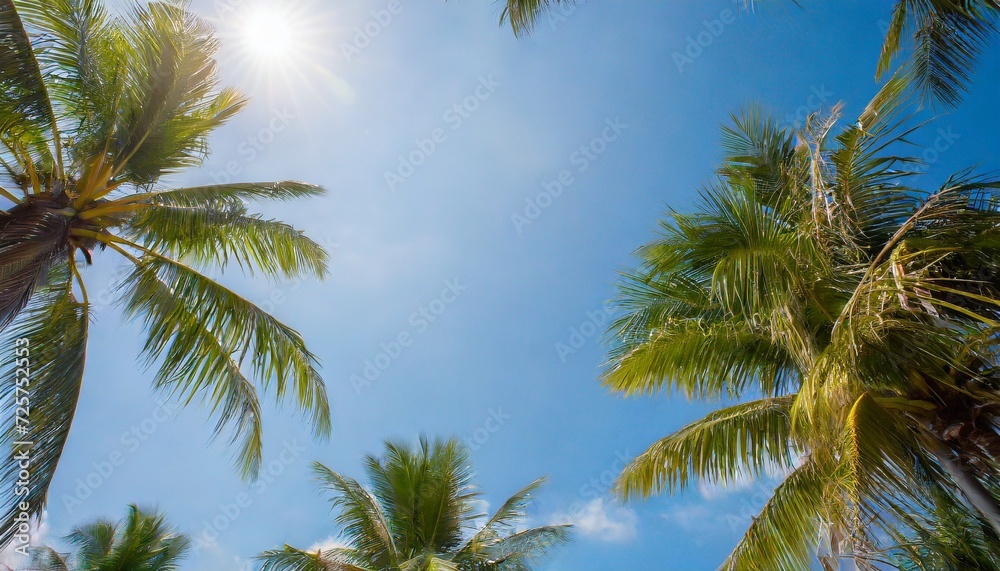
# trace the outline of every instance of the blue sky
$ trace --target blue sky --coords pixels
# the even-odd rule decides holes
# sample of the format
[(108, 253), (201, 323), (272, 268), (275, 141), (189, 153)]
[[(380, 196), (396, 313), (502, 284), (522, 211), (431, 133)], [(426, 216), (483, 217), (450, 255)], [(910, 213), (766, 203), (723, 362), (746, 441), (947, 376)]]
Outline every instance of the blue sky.
[[(403, 2), (390, 14), (388, 0), (323, 2), (288, 0), (301, 47), (292, 60), (258, 69), (246, 60), (238, 15), (268, 1), (194, 0), (193, 9), (215, 21), (226, 43), (220, 58), (223, 76), (253, 97), (249, 109), (215, 134), (205, 166), (174, 178), (176, 184), (208, 184), (214, 181), (298, 179), (325, 185), (325, 198), (279, 205), (267, 213), (293, 223), (331, 249), (331, 275), (325, 282), (269, 283), (228, 275), (223, 280), (301, 331), (321, 360), (333, 411), (333, 438), (313, 443), (304, 422), (269, 404), (265, 413), (265, 468), (258, 484), (241, 483), (223, 438), (211, 443), (212, 424), (204, 410), (163, 408), (149, 388), (151, 376), (136, 366), (141, 330), (123, 322), (114, 307), (96, 307), (83, 394), (70, 441), (51, 490), (45, 534), (52, 539), (94, 516), (120, 516), (129, 502), (159, 506), (182, 531), (209, 541), (186, 565), (194, 571), (234, 571), (259, 551), (286, 543), (305, 548), (336, 536), (328, 505), (317, 494), (307, 467), (315, 459), (344, 474), (361, 477), (360, 460), (387, 438), (415, 439), (419, 433), (467, 438), (485, 499), (494, 506), (539, 475), (552, 479), (534, 504), (532, 525), (573, 519), (577, 538), (543, 568), (554, 570), (714, 570), (766, 498), (767, 484), (750, 482), (727, 490), (705, 485), (680, 495), (620, 506), (606, 494), (613, 474), (654, 440), (709, 411), (712, 405), (662, 397), (625, 400), (599, 386), (606, 301), (613, 296), (617, 273), (632, 263), (631, 252), (650, 238), (665, 207), (687, 209), (719, 160), (719, 125), (746, 102), (759, 101), (792, 124), (820, 104), (846, 103), (846, 118), (854, 117), (876, 90), (872, 75), (891, 1), (804, 2), (804, 10), (782, 2), (759, 14), (735, 13), (734, 1), (586, 2), (541, 23), (534, 35), (519, 41), (497, 25), (498, 4), (468, 0)], [(916, 138), (919, 145), (945, 147), (928, 167), (927, 184), (964, 165), (1000, 168), (999, 128), (1000, 57), (991, 53), (979, 67), (972, 92), (959, 110), (943, 113)], [(107, 283), (118, 261), (104, 254), (86, 274), (93, 300)], [(684, 53), (700, 33), (704, 47)]]

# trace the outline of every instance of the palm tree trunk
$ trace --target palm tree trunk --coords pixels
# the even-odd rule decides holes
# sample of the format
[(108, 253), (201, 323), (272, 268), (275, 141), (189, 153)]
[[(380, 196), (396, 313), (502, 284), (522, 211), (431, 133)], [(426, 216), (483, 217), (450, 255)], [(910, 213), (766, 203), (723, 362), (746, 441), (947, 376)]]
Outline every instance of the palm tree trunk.
[(971, 504), (985, 517), (996, 533), (1000, 537), (1000, 506), (990, 493), (960, 459), (953, 458), (951, 449), (932, 436), (931, 451), (941, 465), (949, 474), (954, 482), (961, 490)]

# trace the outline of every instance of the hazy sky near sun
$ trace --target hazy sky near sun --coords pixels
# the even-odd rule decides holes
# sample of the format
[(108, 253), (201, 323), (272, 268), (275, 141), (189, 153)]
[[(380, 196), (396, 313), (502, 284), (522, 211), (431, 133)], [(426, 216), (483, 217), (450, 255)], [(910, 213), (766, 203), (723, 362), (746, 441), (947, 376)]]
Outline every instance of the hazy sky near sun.
[[(329, 247), (331, 276), (324, 282), (272, 283), (228, 274), (223, 280), (300, 331), (321, 360), (332, 407), (334, 432), (329, 442), (313, 442), (302, 419), (270, 405), (265, 410), (265, 468), (257, 484), (240, 482), (224, 437), (210, 443), (213, 423), (203, 410), (158, 407), (150, 377), (135, 364), (142, 337), (138, 326), (124, 323), (102, 294), (118, 261), (105, 251), (86, 275), (96, 309), (83, 393), (72, 434), (50, 494), (47, 534), (53, 538), (96, 516), (121, 517), (128, 502), (159, 506), (180, 529), (203, 542), (185, 567), (194, 571), (235, 571), (259, 551), (286, 543), (302, 548), (336, 541), (329, 505), (318, 496), (308, 469), (313, 460), (360, 479), (362, 455), (380, 451), (384, 438), (414, 439), (421, 433), (458, 436), (470, 443), (485, 499), (492, 507), (540, 475), (552, 478), (537, 499), (530, 524), (575, 521), (576, 538), (544, 567), (556, 571), (710, 570), (721, 562), (766, 497), (767, 486), (748, 481), (727, 489), (708, 486), (638, 504), (619, 505), (606, 493), (616, 472), (654, 440), (701, 416), (712, 407), (675, 398), (621, 399), (599, 386), (607, 300), (613, 296), (617, 272), (632, 264), (631, 251), (651, 238), (665, 208), (687, 209), (719, 161), (719, 125), (747, 102), (760, 101), (791, 125), (819, 106), (846, 102), (846, 119), (854, 118), (877, 89), (872, 77), (890, 1), (774, 2), (767, 12), (737, 14), (733, 0), (638, 2), (592, 0), (541, 21), (534, 35), (519, 41), (496, 23), (500, 4), (473, 0), (363, 1), (195, 0), (191, 7), (216, 24), (225, 44), (219, 60), (224, 78), (252, 96), (250, 107), (212, 138), (212, 153), (203, 167), (172, 178), (177, 184), (293, 179), (323, 184), (329, 193), (320, 199), (278, 205), (266, 213), (292, 223)], [(966, 165), (1000, 168), (996, 103), (1000, 90), (1000, 58), (991, 54), (983, 62), (964, 106), (940, 116), (915, 138), (929, 159), (927, 185)], [(263, 21), (246, 16), (261, 7), (281, 5)], [(247, 39), (247, 26), (266, 32)]]

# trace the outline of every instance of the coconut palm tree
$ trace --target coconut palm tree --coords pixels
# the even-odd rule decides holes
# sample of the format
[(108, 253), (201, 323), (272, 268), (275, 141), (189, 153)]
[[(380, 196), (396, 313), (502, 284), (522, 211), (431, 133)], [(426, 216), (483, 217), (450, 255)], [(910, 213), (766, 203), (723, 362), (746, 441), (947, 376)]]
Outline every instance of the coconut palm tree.
[(657, 442), (627, 466), (616, 485), (621, 497), (636, 498), (682, 490), (698, 479), (725, 485), (747, 475), (786, 474), (725, 564), (729, 570), (809, 569), (820, 539), (829, 544), (828, 569), (839, 556), (855, 556), (861, 565), (884, 558), (885, 548), (928, 533), (943, 512), (953, 514), (960, 524), (981, 535), (986, 557), (1000, 562), (1000, 197), (1000, 180), (959, 171), (936, 189), (919, 188), (921, 164), (903, 154), (914, 129), (900, 111), (907, 103), (907, 80), (899, 74), (888, 81), (854, 125), (836, 131), (837, 106), (827, 115), (813, 115), (802, 133), (791, 132), (752, 107), (723, 130), (725, 161), (692, 213), (671, 213), (662, 223), (662, 235), (639, 250), (640, 266), (624, 275), (618, 300), (623, 314), (611, 327), (612, 344), (603, 381), (611, 390), (630, 396), (679, 392), (690, 398), (735, 400), (729, 405)]
[(211, 28), (176, 2), (133, 5), (124, 15), (111, 16), (98, 0), (0, 0), (0, 193), (11, 205), (0, 210), (0, 327), (5, 328), (0, 368), (6, 425), (0, 438), (5, 453), (24, 454), (30, 448), (31, 478), (28, 495), (15, 497), (20, 463), (8, 460), (0, 470), (1, 545), (10, 540), (19, 503), (28, 502), (31, 515), (40, 514), (73, 419), (83, 377), (90, 314), (87, 288), (80, 268), (98, 252), (119, 256), (132, 268), (116, 287), (124, 314), (144, 326), (146, 365), (156, 365), (155, 386), (187, 403), (200, 399), (218, 419), (217, 432), (229, 426), (238, 445), (237, 461), (244, 476), (251, 477), (258, 471), (261, 455), (260, 388), (307, 411), (317, 435), (329, 433), (328, 399), (313, 356), (296, 332), (205, 274), (200, 268), (225, 268), (233, 261), (245, 271), (266, 276), (325, 275), (327, 256), (321, 247), (288, 225), (248, 211), (247, 201), (315, 197), (322, 189), (302, 183), (231, 184), (169, 189), (158, 184), (161, 177), (201, 163), (209, 133), (239, 111), (245, 102), (234, 89), (219, 87), (213, 55), (218, 45)]
[(384, 457), (366, 456), (365, 465), (370, 484), (368, 488), (317, 463), (313, 467), (322, 488), (333, 495), (332, 504), (339, 513), (336, 520), (347, 546), (309, 552), (286, 545), (281, 549), (268, 551), (259, 556), (263, 571), (323, 571), (332, 569), (350, 571), (530, 571), (535, 560), (567, 539), (568, 526), (548, 526), (516, 531), (523, 524), (532, 495), (545, 481), (537, 480), (513, 495), (489, 518), (476, 512), (476, 501), (481, 496), (473, 487), (468, 452), (456, 439), (431, 442), (422, 437), (416, 450), (404, 443), (386, 442)]
[(120, 521), (100, 520), (75, 528), (65, 539), (74, 549), (74, 553), (66, 556), (49, 547), (32, 548), (30, 561), (23, 571), (175, 571), (188, 551), (189, 541), (185, 536), (174, 531), (166, 522), (161, 514), (145, 511), (134, 505), (129, 505), (127, 516)]

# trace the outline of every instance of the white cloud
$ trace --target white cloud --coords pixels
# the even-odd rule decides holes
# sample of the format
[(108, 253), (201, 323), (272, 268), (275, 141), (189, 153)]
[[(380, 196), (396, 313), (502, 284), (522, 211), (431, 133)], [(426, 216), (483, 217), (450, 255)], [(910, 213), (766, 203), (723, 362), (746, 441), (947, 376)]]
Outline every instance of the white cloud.
[[(40, 519), (31, 523), (31, 529), (29, 533), (31, 546), (35, 547), (46, 545), (49, 539), (48, 537), (50, 528), (48, 521), (48, 515), (47, 510), (44, 510)], [(16, 546), (12, 543), (0, 553), (0, 566), (5, 566), (15, 570), (28, 561), (27, 558), (14, 551)]]
[(471, 524), (477, 527), (485, 525), (491, 514), (491, 506), (489, 502), (481, 497), (470, 501), (474, 514), (478, 516), (472, 520)]
[(758, 485), (771, 489), (778, 482), (782, 481), (803, 462), (804, 456), (795, 456), (791, 468), (785, 468), (773, 463), (765, 463), (760, 476), (756, 478), (743, 470), (739, 471), (734, 479), (726, 483), (714, 483), (700, 480), (697, 485), (698, 493), (706, 500), (717, 500), (735, 493), (747, 491)]
[(741, 472), (734, 480), (726, 483), (718, 483), (708, 482), (704, 480), (699, 481), (697, 487), (699, 493), (705, 500), (715, 500), (723, 498), (734, 493), (751, 489), (755, 482), (754, 478)]
[(307, 552), (324, 551), (331, 549), (348, 547), (348, 545), (335, 536), (330, 536), (324, 539), (318, 540), (306, 549)]
[(575, 532), (590, 538), (610, 542), (624, 542), (633, 539), (637, 534), (637, 516), (633, 510), (612, 505), (603, 498), (596, 498), (582, 506), (575, 504), (568, 513), (558, 513), (553, 516), (551, 523), (555, 525), (562, 524), (572, 524)]
[(698, 531), (715, 528), (719, 519), (719, 515), (703, 505), (694, 504), (685, 506), (674, 506), (660, 515), (671, 524), (685, 531)]

